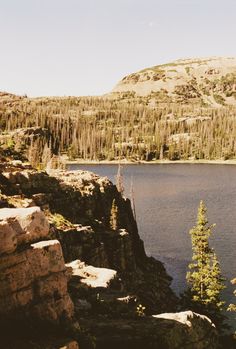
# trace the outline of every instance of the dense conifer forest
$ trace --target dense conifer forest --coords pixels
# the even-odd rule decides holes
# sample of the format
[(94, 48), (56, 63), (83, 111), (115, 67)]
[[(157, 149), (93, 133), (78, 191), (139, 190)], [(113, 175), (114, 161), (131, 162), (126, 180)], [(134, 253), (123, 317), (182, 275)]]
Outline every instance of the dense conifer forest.
[[(209, 107), (191, 104), (158, 103), (147, 97), (134, 98), (122, 94), (116, 98), (94, 97), (37, 98), (33, 99), (9, 95), (9, 98), (2, 98), (0, 105), (0, 117), (1, 143), (20, 143), (21, 148), (28, 147), (28, 157), (32, 153), (41, 161), (48, 153), (65, 154), (72, 160), (76, 158), (87, 160), (117, 160), (126, 159), (132, 161), (173, 160), (203, 159), (208, 160), (221, 159), (226, 160), (236, 158), (236, 108), (232, 106), (223, 106), (219, 108)], [(28, 137), (26, 142), (22, 136), (17, 140), (16, 129), (29, 127), (42, 128), (42, 137)]]

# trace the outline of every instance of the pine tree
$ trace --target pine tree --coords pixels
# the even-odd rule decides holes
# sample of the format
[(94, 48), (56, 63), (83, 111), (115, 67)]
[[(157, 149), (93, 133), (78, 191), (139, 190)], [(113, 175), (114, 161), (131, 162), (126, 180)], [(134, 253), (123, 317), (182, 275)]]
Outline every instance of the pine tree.
[(110, 215), (110, 228), (113, 230), (117, 230), (118, 228), (118, 207), (116, 203), (115, 199), (113, 199), (112, 204)]
[(225, 303), (220, 300), (220, 293), (225, 288), (221, 274), (220, 267), (215, 252), (209, 245), (209, 238), (212, 232), (213, 225), (209, 226), (206, 214), (207, 210), (202, 200), (198, 210), (197, 224), (190, 232), (192, 243), (192, 248), (193, 252), (192, 261), (189, 265), (189, 270), (186, 277), (189, 288), (188, 293), (192, 302), (199, 306), (203, 306), (217, 310), (221, 310), (222, 306)]
[(225, 302), (221, 300), (220, 295), (221, 295), (221, 291), (225, 288), (224, 283), (223, 285), (224, 280), (222, 276), (220, 267), (219, 262), (217, 258), (216, 254), (213, 249), (212, 252), (212, 263), (210, 271), (211, 273), (211, 281), (208, 287), (207, 291), (207, 295), (209, 298), (209, 303), (215, 306), (219, 309), (223, 309), (222, 308)]

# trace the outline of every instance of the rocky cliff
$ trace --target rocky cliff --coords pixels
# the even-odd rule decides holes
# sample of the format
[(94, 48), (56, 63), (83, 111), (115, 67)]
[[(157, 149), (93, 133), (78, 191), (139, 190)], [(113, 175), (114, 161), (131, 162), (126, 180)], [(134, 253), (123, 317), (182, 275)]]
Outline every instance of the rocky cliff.
[[(8, 202), (18, 206), (24, 205), (29, 206), (39, 206), (46, 212), (53, 225), (51, 229), (52, 236), (61, 242), (66, 263), (78, 259), (94, 266), (110, 268), (117, 270), (122, 281), (123, 286), (140, 297), (150, 311), (161, 310), (165, 311), (173, 309), (176, 299), (170, 287), (171, 279), (167, 274), (162, 264), (152, 258), (146, 256), (142, 241), (139, 236), (129, 200), (122, 197), (113, 184), (107, 178), (103, 178), (91, 173), (82, 171), (74, 172), (58, 172), (53, 176), (49, 176), (44, 172), (22, 168), (12, 168), (3, 172), (0, 179), (2, 192), (8, 196)], [(112, 203), (115, 198), (118, 209), (117, 223), (119, 228), (115, 231), (110, 228), (110, 220)]]
[[(216, 348), (217, 338), (216, 330), (209, 320), (204, 320), (197, 315), (187, 314), (185, 324), (170, 314), (163, 317), (154, 318), (150, 315), (176, 311), (177, 299), (170, 287), (171, 279), (167, 274), (162, 263), (146, 256), (142, 241), (139, 236), (129, 200), (123, 197), (109, 180), (86, 171), (70, 172), (54, 172), (52, 176), (42, 171), (37, 171), (18, 162), (5, 162), (0, 165), (0, 208), (0, 304), (1, 324), (4, 330), (1, 335), (4, 348), (39, 348), (58, 349), (63, 344), (65, 348), (75, 349), (77, 340), (82, 348), (89, 348), (96, 340), (97, 348), (119, 347), (129, 348), (132, 342), (140, 349), (145, 343), (151, 348), (175, 348), (172, 343), (188, 343), (182, 348)], [(112, 205), (116, 204), (116, 226), (111, 225)], [(17, 336), (14, 340), (7, 334), (10, 329)], [(205, 329), (211, 338), (206, 337)]]
[(0, 210), (0, 224), (1, 244), (0, 248), (1, 260), (1, 279), (0, 302), (0, 311), (1, 315), (8, 316), (16, 310), (24, 307), (24, 313), (31, 316), (35, 316), (39, 319), (47, 319), (54, 322), (59, 321), (62, 316), (69, 319), (73, 314), (73, 305), (67, 291), (67, 280), (66, 269), (61, 247), (59, 240), (48, 240), (49, 226), (48, 221), (38, 207), (33, 207), (29, 208), (6, 208)]
[(125, 97), (144, 96), (150, 96), (159, 102), (192, 103), (201, 103), (212, 106), (232, 105), (236, 105), (236, 58), (210, 57), (212, 58), (178, 60), (173, 62), (144, 69), (138, 72), (129, 75), (123, 78), (115, 87), (112, 92), (113, 95), (120, 94)]
[[(68, 280), (68, 275), (64, 260), (60, 243), (58, 240), (51, 240), (49, 236), (49, 224), (44, 214), (39, 207), (31, 207), (29, 208), (4, 208), (0, 209), (0, 316), (1, 330), (5, 332), (2, 336), (11, 331), (15, 332), (15, 327), (20, 328), (28, 323), (33, 322), (46, 325), (61, 325), (65, 326), (72, 321), (74, 310), (74, 306), (69, 295), (67, 286)], [(10, 345), (11, 337), (5, 345), (4, 348)]]

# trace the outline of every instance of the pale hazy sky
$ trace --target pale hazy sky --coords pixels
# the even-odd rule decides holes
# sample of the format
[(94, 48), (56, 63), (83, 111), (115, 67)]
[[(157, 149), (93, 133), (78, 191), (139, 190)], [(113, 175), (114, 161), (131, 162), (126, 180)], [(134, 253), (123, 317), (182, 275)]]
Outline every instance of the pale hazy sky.
[(5, 91), (32, 96), (55, 95), (98, 95), (109, 91), (121, 78), (130, 73), (151, 66), (181, 58), (213, 56), (236, 56), (236, 0), (0, 0), (0, 91)]

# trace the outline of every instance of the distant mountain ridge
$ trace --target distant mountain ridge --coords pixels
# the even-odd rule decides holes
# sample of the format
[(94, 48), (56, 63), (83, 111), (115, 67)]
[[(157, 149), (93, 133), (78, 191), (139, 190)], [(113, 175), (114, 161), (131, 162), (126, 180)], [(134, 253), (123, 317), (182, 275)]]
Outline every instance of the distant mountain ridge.
[(112, 95), (120, 94), (129, 97), (142, 96), (146, 97), (149, 96), (161, 102), (174, 102), (179, 103), (200, 102), (204, 104), (212, 106), (231, 105), (236, 105), (236, 57), (210, 57), (208, 58), (181, 59), (170, 63), (150, 67), (129, 75), (125, 77), (116, 85), (112, 91)]

